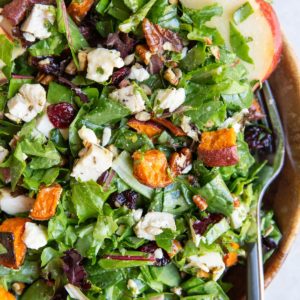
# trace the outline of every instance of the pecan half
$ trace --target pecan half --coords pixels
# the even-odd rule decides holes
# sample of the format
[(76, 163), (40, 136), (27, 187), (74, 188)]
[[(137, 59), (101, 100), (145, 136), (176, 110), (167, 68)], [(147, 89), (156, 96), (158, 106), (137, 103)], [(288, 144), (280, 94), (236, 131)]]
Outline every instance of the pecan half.
[(175, 176), (182, 174), (182, 173), (186, 168), (192, 164), (192, 155), (191, 150), (187, 148), (184, 148), (179, 152), (172, 153), (171, 157), (170, 158), (170, 167), (172, 171)]

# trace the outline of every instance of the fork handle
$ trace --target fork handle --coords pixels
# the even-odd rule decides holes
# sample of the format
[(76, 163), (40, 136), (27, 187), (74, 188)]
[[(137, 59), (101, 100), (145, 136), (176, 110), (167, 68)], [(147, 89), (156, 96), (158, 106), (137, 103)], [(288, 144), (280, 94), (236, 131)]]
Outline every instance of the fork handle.
[(249, 244), (247, 264), (247, 300), (264, 300), (264, 279), (263, 266), (261, 242), (261, 235), (259, 234), (257, 242)]

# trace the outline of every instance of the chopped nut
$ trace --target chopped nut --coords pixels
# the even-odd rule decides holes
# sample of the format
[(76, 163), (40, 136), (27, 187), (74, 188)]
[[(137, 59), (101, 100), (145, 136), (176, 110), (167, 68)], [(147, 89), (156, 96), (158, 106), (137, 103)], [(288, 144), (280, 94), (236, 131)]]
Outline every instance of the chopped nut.
[(212, 45), (213, 44), (212, 39), (208, 37), (204, 37), (203, 39), (206, 44), (208, 45)]
[(113, 154), (113, 158), (116, 158), (119, 154), (118, 148), (114, 145), (112, 144), (108, 146), (107, 149)]
[(16, 282), (12, 284), (12, 288), (14, 292), (18, 295), (22, 295), (23, 292), (25, 288), (25, 284), (21, 282)]
[(178, 4), (178, 0), (169, 0), (169, 3), (172, 5), (177, 5)]
[(169, 68), (165, 71), (164, 76), (164, 78), (170, 83), (173, 85), (177, 86), (179, 82), (179, 78), (176, 75), (172, 70), (173, 69)]
[(69, 74), (70, 75), (75, 75), (77, 72), (77, 68), (74, 61), (72, 60), (67, 66), (65, 69), (65, 73)]
[(195, 204), (200, 210), (201, 211), (203, 211), (207, 209), (208, 205), (206, 201), (199, 195), (194, 195), (192, 199), (193, 199), (193, 201)]
[(204, 271), (201, 269), (200, 268), (197, 272), (196, 276), (199, 278), (210, 278), (210, 274), (209, 273)]
[(50, 85), (48, 84), (54, 80), (54, 76), (52, 75), (45, 74), (41, 73), (40, 72), (37, 76), (36, 80), (40, 83), (44, 85)]
[(78, 72), (82, 72), (86, 71), (87, 67), (87, 57), (88, 53), (84, 51), (80, 51), (78, 54), (79, 68)]
[(274, 229), (274, 226), (272, 225), (270, 225), (266, 230), (264, 234), (264, 237), (266, 237), (270, 235)]
[(192, 155), (191, 150), (187, 148), (184, 148), (179, 152), (172, 153), (171, 157), (170, 158), (170, 167), (172, 171), (175, 176), (182, 174), (183, 170), (185, 170), (192, 162)]
[(150, 61), (152, 55), (151, 52), (150, 52), (148, 47), (145, 45), (137, 45), (136, 47), (136, 51), (137, 53), (145, 64), (147, 65), (151, 62)]
[(181, 250), (182, 250), (182, 246), (180, 242), (177, 240), (172, 240), (172, 248), (170, 253), (168, 253), (169, 257), (172, 258)]

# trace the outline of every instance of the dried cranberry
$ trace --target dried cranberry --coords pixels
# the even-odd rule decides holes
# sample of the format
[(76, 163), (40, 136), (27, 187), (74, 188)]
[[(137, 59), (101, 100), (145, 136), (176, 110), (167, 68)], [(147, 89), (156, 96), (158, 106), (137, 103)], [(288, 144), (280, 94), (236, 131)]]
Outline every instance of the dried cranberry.
[(135, 192), (131, 190), (126, 190), (125, 192), (119, 193), (116, 192), (111, 195), (109, 199), (109, 202), (112, 207), (118, 208), (122, 206), (126, 206), (130, 209), (135, 209), (139, 195)]
[(139, 195), (135, 191), (129, 190), (127, 190), (123, 192), (124, 195), (126, 199), (126, 206), (130, 209), (135, 209), (136, 207), (137, 202)]
[(121, 53), (121, 57), (124, 58), (129, 54), (133, 52), (136, 41), (127, 34), (122, 32), (118, 32), (116, 33), (111, 33), (109, 34), (105, 43), (108, 48), (116, 49), (117, 50)]
[[(156, 243), (157, 242), (152, 241), (140, 247), (138, 250), (142, 252), (147, 253), (154, 254), (157, 249), (159, 249), (159, 248)], [(163, 266), (167, 265), (170, 261), (170, 259), (166, 251), (162, 249), (163, 255), (163, 257), (161, 258), (156, 258), (155, 266)]]
[(269, 251), (275, 249), (277, 246), (276, 242), (272, 239), (268, 237), (263, 237), (262, 240), (263, 246), (265, 247), (266, 251)]
[(116, 192), (112, 194), (109, 199), (109, 202), (112, 207), (118, 208), (122, 206), (126, 203), (126, 199), (124, 194), (122, 193), (121, 193)]
[(198, 234), (203, 235), (204, 233), (207, 229), (209, 225), (215, 224), (219, 222), (223, 217), (221, 214), (210, 214), (209, 216), (196, 221), (193, 225), (193, 228), (196, 234)]
[(49, 105), (47, 108), (47, 113), (49, 118), (51, 122), (54, 126), (56, 128), (68, 128), (74, 119), (76, 115), (76, 111), (72, 105), (66, 102), (61, 102), (61, 103)]
[(246, 127), (245, 132), (245, 141), (246, 141), (248, 145), (250, 150), (253, 152), (257, 151), (262, 152), (271, 152), (272, 146), (272, 134), (265, 127), (257, 125), (253, 126), (250, 126)]
[(119, 85), (122, 81), (123, 80), (128, 76), (130, 72), (130, 68), (128, 67), (124, 67), (114, 72), (112, 76), (112, 84), (116, 86), (120, 86)]

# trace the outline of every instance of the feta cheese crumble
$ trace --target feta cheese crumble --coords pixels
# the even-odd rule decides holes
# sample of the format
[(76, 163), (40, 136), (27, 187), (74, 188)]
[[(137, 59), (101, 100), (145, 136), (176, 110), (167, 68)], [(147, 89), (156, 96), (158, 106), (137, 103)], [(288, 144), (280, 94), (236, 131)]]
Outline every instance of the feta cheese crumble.
[(39, 84), (24, 84), (16, 95), (8, 101), (7, 105), (9, 112), (5, 114), (7, 118), (16, 122), (24, 121), (28, 122), (34, 119), (37, 115), (39, 113), (43, 110), (46, 103), (46, 92), (44, 88)]
[(113, 91), (109, 96), (113, 99), (117, 100), (122, 103), (133, 113), (137, 113), (143, 111), (145, 108), (145, 102), (141, 94), (133, 85), (129, 85), (129, 86)]
[(147, 70), (140, 65), (140, 64), (137, 63), (131, 67), (130, 73), (128, 77), (129, 79), (134, 80), (141, 82), (146, 80), (149, 79), (150, 75)]
[(175, 88), (170, 88), (166, 89), (159, 89), (155, 100), (156, 106), (157, 106), (155, 110), (159, 109), (163, 110), (167, 109), (171, 112), (175, 111), (175, 110), (183, 104), (185, 100), (185, 90), (182, 88), (177, 89)]
[(47, 243), (48, 238), (47, 233), (47, 228), (41, 225), (37, 225), (37, 224), (31, 222), (27, 222), (25, 225), (25, 230), (23, 236), (23, 240), (27, 248), (36, 250), (40, 248), (45, 246)]
[(149, 240), (155, 240), (155, 236), (158, 235), (164, 231), (162, 229), (170, 228), (172, 231), (176, 231), (176, 226), (175, 222), (174, 217), (172, 214), (163, 212), (149, 212), (141, 219), (135, 227), (134, 230), (137, 236), (137, 237), (142, 238)]
[(239, 206), (234, 208), (233, 212), (231, 213), (230, 218), (231, 226), (235, 229), (237, 229), (241, 227), (244, 221), (247, 217), (249, 210), (249, 209), (245, 204), (241, 203), (240, 204)]
[(8, 189), (4, 188), (0, 190), (0, 206), (1, 210), (10, 215), (13, 215), (30, 211), (33, 206), (35, 199), (28, 197), (24, 195), (19, 195), (15, 197), (13, 197)]
[(185, 266), (188, 268), (194, 268), (192, 267), (198, 268), (202, 270), (207, 273), (212, 274), (212, 279), (216, 281), (220, 278), (223, 273), (225, 269), (225, 265), (222, 258), (221, 254), (217, 252), (210, 252), (206, 254), (201, 256), (199, 256), (193, 255), (188, 258), (189, 264)]
[(96, 181), (102, 174), (104, 172), (109, 169), (112, 165), (113, 155), (110, 151), (100, 146), (93, 144), (91, 144), (80, 153), (80, 157), (74, 166), (72, 171), (71, 176), (79, 180), (86, 182), (87, 181), (92, 180)]
[(88, 53), (87, 60), (88, 58), (87, 78), (96, 82), (101, 83), (106, 82), (110, 77), (113, 73), (113, 68), (120, 68), (124, 66), (124, 61), (120, 56), (120, 52), (116, 50), (111, 50), (103, 48), (97, 48)]
[(33, 42), (36, 38), (42, 40), (47, 38), (51, 36), (50, 27), (54, 24), (56, 16), (56, 10), (53, 5), (49, 5), (35, 4), (29, 16), (22, 25), (21, 29), (24, 33), (24, 38), (29, 41)]
[(96, 135), (92, 129), (85, 127), (87, 126), (82, 126), (80, 130), (78, 130), (78, 134), (80, 138), (85, 146), (88, 146), (88, 144), (93, 144), (97, 145), (100, 142)]
[(181, 121), (181, 125), (180, 125), (183, 131), (191, 138), (195, 141), (197, 141), (199, 140), (197, 131), (193, 129), (191, 125), (190, 124), (191, 118), (184, 115)]
[(0, 163), (2, 163), (6, 158), (9, 154), (9, 151), (3, 147), (1, 145), (0, 147)]

